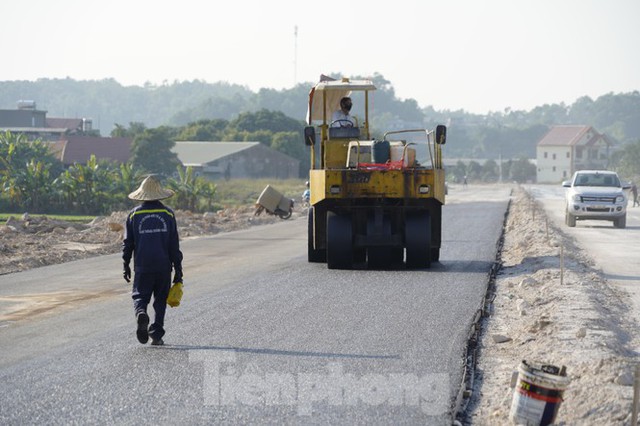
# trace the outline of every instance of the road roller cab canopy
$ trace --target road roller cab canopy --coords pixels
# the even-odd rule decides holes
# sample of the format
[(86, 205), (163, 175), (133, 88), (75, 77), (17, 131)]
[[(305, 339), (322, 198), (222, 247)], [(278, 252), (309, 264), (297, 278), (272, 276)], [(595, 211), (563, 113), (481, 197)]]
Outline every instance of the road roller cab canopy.
[[(357, 91), (362, 91), (365, 95), (364, 100), (365, 104), (363, 107), (366, 116), (368, 115), (368, 93), (377, 89), (370, 80), (351, 80), (347, 78), (342, 78), (341, 80), (325, 81), (321, 81), (312, 88), (309, 94), (309, 99), (307, 115), (307, 121), (309, 125), (319, 122), (327, 123), (330, 119), (333, 112), (340, 109), (340, 100), (346, 96), (351, 96), (352, 92)], [(365, 117), (363, 125), (368, 126), (368, 119)]]

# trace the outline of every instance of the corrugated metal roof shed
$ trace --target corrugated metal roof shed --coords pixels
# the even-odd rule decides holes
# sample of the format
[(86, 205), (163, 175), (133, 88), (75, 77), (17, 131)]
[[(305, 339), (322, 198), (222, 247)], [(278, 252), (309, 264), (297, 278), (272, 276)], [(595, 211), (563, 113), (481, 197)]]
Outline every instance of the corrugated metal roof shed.
[(177, 141), (171, 151), (177, 154), (180, 161), (186, 166), (201, 166), (210, 163), (219, 159), (245, 150), (260, 144), (260, 142), (214, 142), (192, 141)]

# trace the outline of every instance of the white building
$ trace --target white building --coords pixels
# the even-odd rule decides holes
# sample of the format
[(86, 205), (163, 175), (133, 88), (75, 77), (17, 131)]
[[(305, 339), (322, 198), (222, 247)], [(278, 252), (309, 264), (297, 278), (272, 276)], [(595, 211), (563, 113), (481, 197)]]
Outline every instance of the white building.
[(537, 178), (537, 183), (558, 183), (570, 178), (576, 170), (587, 169), (607, 169), (612, 144), (606, 136), (597, 132), (593, 127), (581, 125), (561, 125), (552, 127), (546, 135), (538, 142), (536, 150)]

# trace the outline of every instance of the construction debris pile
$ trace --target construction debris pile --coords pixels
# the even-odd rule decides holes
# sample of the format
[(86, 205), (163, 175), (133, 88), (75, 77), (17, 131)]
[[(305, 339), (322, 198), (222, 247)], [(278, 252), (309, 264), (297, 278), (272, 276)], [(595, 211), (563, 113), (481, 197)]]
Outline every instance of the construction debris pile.
[[(98, 255), (120, 253), (127, 212), (113, 212), (109, 217), (97, 217), (88, 224), (83, 224), (58, 220), (41, 216), (32, 216), (26, 213), (21, 216), (10, 217), (0, 229), (0, 275), (26, 270), (37, 267), (77, 260)], [(279, 219), (275, 216), (264, 215), (257, 217), (253, 206), (239, 207), (201, 214), (178, 210), (176, 214), (181, 239), (220, 233), (247, 228), (251, 226), (277, 222)]]

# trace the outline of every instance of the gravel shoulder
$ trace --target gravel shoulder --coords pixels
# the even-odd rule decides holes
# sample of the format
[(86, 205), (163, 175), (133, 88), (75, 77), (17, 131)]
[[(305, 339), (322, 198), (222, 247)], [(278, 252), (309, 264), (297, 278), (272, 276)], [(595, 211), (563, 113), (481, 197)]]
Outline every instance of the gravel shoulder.
[(487, 425), (512, 424), (509, 415), (513, 395), (511, 376), (522, 360), (565, 367), (570, 381), (556, 419), (556, 424), (600, 425), (605, 424), (630, 424), (633, 392), (633, 375), (638, 354), (630, 348), (638, 347), (637, 324), (631, 319), (629, 295), (607, 282), (590, 257), (567, 235), (548, 221), (542, 207), (520, 186), (514, 192), (506, 224), (501, 259), (502, 265), (489, 294), (488, 315), (483, 319), (476, 374), (466, 420), (468, 424)]

